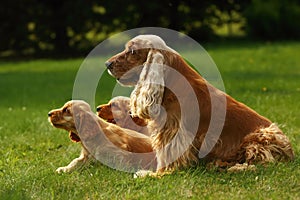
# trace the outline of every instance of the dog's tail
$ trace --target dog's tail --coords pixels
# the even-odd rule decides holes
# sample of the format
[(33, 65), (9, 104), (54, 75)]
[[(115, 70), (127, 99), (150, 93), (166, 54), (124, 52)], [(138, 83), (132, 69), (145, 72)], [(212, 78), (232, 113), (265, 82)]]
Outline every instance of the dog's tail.
[(287, 136), (279, 129), (277, 125), (273, 123), (268, 127), (259, 129), (257, 132), (251, 133), (245, 137), (240, 149), (239, 155), (241, 155), (243, 161), (250, 164), (255, 163), (266, 163), (278, 161), (288, 161), (294, 159), (294, 152), (292, 148), (291, 144)]

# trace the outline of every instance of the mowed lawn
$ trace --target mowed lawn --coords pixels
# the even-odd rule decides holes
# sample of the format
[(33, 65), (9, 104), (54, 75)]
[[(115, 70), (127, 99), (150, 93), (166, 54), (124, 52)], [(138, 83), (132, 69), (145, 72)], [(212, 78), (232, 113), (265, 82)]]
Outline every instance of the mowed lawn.
[[(290, 139), (295, 150), (296, 158), (293, 162), (272, 164), (266, 167), (259, 166), (256, 171), (236, 173), (220, 172), (216, 170), (209, 170), (202, 166), (185, 170), (157, 179), (153, 178), (133, 179), (133, 174), (114, 170), (98, 163), (87, 166), (69, 174), (55, 174), (56, 168), (68, 164), (71, 160), (79, 155), (81, 145), (70, 142), (66, 131), (56, 129), (51, 127), (47, 119), (48, 110), (59, 107), (72, 98), (74, 79), (83, 59), (58, 60), (6, 61), (0, 62), (0, 190), (0, 199), (300, 199), (300, 46), (300, 42), (291, 42), (271, 43), (255, 43), (217, 44), (204, 46), (218, 66), (225, 84), (226, 92), (235, 98), (251, 107), (278, 124)], [(106, 73), (102, 81), (105, 81), (106, 87), (98, 87), (95, 99), (97, 104), (108, 102), (111, 97), (111, 93), (115, 80)], [(105, 58), (99, 60), (99, 68), (104, 67)]]

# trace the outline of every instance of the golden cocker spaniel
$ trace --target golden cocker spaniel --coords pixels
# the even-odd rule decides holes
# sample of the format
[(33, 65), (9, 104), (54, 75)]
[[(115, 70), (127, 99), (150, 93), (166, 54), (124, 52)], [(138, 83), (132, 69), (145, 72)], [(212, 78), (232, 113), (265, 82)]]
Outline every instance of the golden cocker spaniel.
[[(198, 162), (201, 157), (206, 161), (220, 163), (226, 163), (230, 166), (244, 164), (265, 163), (280, 160), (292, 160), (294, 155), (291, 145), (288, 139), (276, 125), (247, 106), (216, 88), (209, 83), (193, 69), (186, 62), (176, 51), (167, 46), (161, 38), (155, 35), (140, 35), (127, 42), (125, 50), (107, 60), (105, 64), (109, 72), (122, 85), (135, 87), (130, 98), (130, 110), (132, 115), (148, 121), (148, 127), (151, 134), (152, 146), (156, 152), (157, 160), (157, 171), (151, 175), (158, 175), (171, 172), (176, 169), (192, 165)], [(224, 119), (222, 119), (222, 109), (224, 109)]]
[(132, 117), (130, 113), (130, 98), (121, 96), (117, 96), (110, 100), (107, 104), (99, 105), (97, 108), (97, 115), (108, 122), (113, 123), (123, 128), (127, 128), (128, 129), (133, 130), (146, 135), (149, 136), (149, 133), (147, 127), (147, 121), (138, 117)]
[[(112, 155), (112, 159), (117, 159), (120, 165), (124, 164), (125, 165), (129, 163), (128, 167), (135, 166), (133, 167), (147, 168), (152, 167), (153, 163), (155, 164), (155, 157), (151, 144), (149, 137), (131, 130), (121, 128), (113, 124), (107, 122), (100, 118), (92, 112), (90, 107), (86, 102), (79, 100), (73, 100), (68, 102), (62, 107), (58, 109), (52, 110), (48, 113), (49, 122), (55, 127), (68, 131), (72, 141), (81, 143), (82, 149), (80, 156), (72, 161), (67, 166), (59, 167), (56, 171), (59, 173), (64, 172), (68, 172), (92, 159), (97, 159), (101, 161), (101, 156), (106, 156), (106, 154)], [(137, 156), (133, 157), (130, 153), (142, 154), (140, 155), (146, 154), (141, 159)]]

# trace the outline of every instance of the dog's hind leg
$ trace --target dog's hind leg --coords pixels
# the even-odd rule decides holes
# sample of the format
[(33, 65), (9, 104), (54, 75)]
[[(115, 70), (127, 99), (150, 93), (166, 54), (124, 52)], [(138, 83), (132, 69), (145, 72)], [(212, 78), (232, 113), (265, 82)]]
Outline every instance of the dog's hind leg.
[[(266, 164), (271, 162), (280, 161), (288, 161), (294, 159), (294, 154), (289, 140), (275, 124), (271, 124), (269, 127), (260, 129), (257, 132), (251, 133), (245, 137), (243, 142), (241, 145), (239, 153), (239, 161), (241, 164), (241, 161), (249, 165), (254, 164)], [(230, 171), (232, 168), (227, 169)], [(231, 170), (234, 171), (236, 170)]]

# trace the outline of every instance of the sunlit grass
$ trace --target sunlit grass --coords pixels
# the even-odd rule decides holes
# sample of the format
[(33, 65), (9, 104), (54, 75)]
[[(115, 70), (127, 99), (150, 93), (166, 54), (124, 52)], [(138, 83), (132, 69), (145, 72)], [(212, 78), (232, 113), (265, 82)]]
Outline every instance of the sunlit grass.
[[(274, 164), (266, 167), (259, 166), (257, 171), (233, 174), (206, 169), (202, 166), (186, 170), (158, 179), (151, 178), (141, 179), (133, 179), (132, 174), (114, 170), (98, 163), (92, 164), (70, 174), (59, 175), (54, 172), (57, 167), (65, 165), (79, 154), (80, 146), (71, 142), (68, 138), (67, 132), (52, 128), (47, 120), (47, 114), (49, 110), (60, 106), (72, 97), (74, 79), (83, 59), (67, 60), (40, 60), (24, 62), (0, 62), (0, 69), (0, 180), (0, 199), (190, 199), (300, 199), (300, 160), (298, 156), (300, 149), (300, 55), (300, 42), (288, 43), (253, 43), (221, 44), (207, 45), (207, 50), (216, 63), (223, 78), (226, 91), (232, 96), (253, 108), (263, 115), (278, 123), (291, 140), (296, 154), (296, 161), (289, 163)], [(108, 84), (106, 88), (98, 87), (95, 99), (96, 103), (106, 102), (111, 96), (110, 92), (113, 87), (115, 80), (106, 74), (102, 81)], [(101, 59), (99, 67), (103, 66)]]

